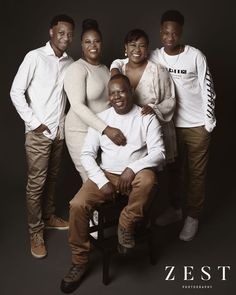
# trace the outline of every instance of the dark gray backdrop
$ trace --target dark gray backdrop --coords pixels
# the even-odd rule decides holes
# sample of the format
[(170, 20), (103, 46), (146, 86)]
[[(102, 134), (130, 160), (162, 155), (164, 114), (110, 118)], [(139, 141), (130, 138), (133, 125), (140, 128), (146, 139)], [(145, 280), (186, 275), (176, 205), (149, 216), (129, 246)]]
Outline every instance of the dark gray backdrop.
[[(80, 43), (81, 23), (84, 18), (96, 18), (100, 26), (104, 40), (103, 61), (108, 67), (113, 59), (124, 56), (123, 40), (126, 33), (132, 28), (142, 28), (148, 33), (151, 41), (150, 48), (160, 47), (159, 36), (159, 22), (161, 14), (168, 9), (179, 9), (185, 16), (186, 20), (183, 37), (184, 43), (197, 47), (206, 55), (212, 73), (217, 95), (217, 127), (213, 133), (207, 185), (207, 195), (206, 208), (204, 213), (205, 223), (209, 222), (209, 230), (214, 232), (214, 241), (207, 242), (203, 248), (204, 253), (218, 249), (217, 255), (208, 260), (215, 265), (222, 264), (232, 264), (233, 256), (232, 250), (235, 245), (235, 229), (233, 224), (235, 208), (235, 124), (235, 78), (234, 74), (236, 66), (234, 50), (236, 45), (235, 36), (235, 14), (233, 8), (233, 1), (227, 0), (219, 2), (204, 0), (194, 1), (188, 0), (170, 1), (150, 0), (127, 0), (113, 1), (109, 0), (65, 1), (15, 1), (9, 0), (2, 9), (1, 30), (1, 118), (1, 217), (3, 228), (3, 238), (1, 254), (5, 254), (14, 259), (22, 254), (18, 246), (29, 255), (24, 202), (24, 194), (26, 178), (26, 168), (24, 150), (24, 125), (10, 101), (9, 92), (13, 78), (23, 58), (29, 50), (42, 46), (48, 39), (48, 25), (52, 17), (57, 14), (65, 13), (75, 18), (76, 28), (74, 42), (69, 54), (75, 59), (80, 57)], [(63, 216), (68, 216), (67, 204), (80, 185), (80, 180), (65, 148), (64, 157), (58, 183), (58, 194), (57, 198), (58, 210)], [(158, 294), (171, 294), (168, 285), (163, 284), (163, 293)], [(13, 291), (9, 291), (5, 284), (4, 294), (15, 294)], [(215, 217), (221, 230), (218, 234), (219, 227), (210, 228), (214, 225)], [(228, 294), (233, 285), (223, 285)], [(149, 285), (149, 291), (155, 290), (155, 284)], [(200, 264), (209, 263), (204, 258), (200, 259)], [(10, 286), (12, 281), (9, 277), (6, 281)], [(37, 268), (36, 264), (32, 266), (30, 261), (28, 267)], [(6, 267), (8, 272), (10, 267), (6, 259)], [(26, 288), (26, 295), (32, 293)], [(62, 264), (61, 268), (66, 268), (66, 264)], [(15, 279), (16, 287), (19, 280)], [(193, 253), (193, 260), (197, 259)], [(119, 287), (113, 291), (118, 292)], [(106, 289), (107, 294), (112, 294)], [(179, 251), (183, 251), (180, 246)]]

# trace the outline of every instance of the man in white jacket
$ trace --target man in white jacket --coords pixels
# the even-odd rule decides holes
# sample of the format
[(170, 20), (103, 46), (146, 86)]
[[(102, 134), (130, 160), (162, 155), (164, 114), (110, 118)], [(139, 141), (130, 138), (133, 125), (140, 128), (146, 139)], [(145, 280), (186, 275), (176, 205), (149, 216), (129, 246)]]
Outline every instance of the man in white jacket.
[[(97, 204), (113, 198), (118, 191), (128, 195), (128, 204), (122, 211), (120, 215), (118, 229), (118, 240), (121, 247), (128, 248), (132, 248), (135, 246), (134, 235), (134, 229), (135, 223), (143, 217), (145, 207), (150, 199), (152, 189), (156, 181), (156, 174), (152, 169), (162, 164), (165, 159), (163, 140), (160, 125), (155, 115), (149, 115), (143, 116), (141, 112), (141, 108), (133, 103), (133, 96), (131, 86), (128, 78), (121, 73), (112, 77), (108, 84), (110, 102), (112, 107), (98, 114), (101, 119), (109, 125), (119, 128), (126, 137), (126, 144), (122, 146), (115, 145), (106, 135), (102, 135), (94, 129), (89, 128), (81, 154), (81, 160), (89, 179), (85, 182), (80, 190), (75, 196), (70, 203), (69, 236), (69, 241), (72, 253), (72, 266), (62, 281), (61, 286), (62, 291), (68, 293), (74, 291), (78, 285), (87, 268), (90, 245), (88, 235), (88, 229), (89, 217)], [(100, 166), (96, 163), (97, 154), (99, 149), (101, 149), (101, 161)]]
[(17, 111), (25, 124), (25, 142), (26, 156), (28, 167), (28, 178), (26, 190), (26, 195), (28, 222), (31, 244), (31, 254), (36, 258), (44, 258), (47, 254), (43, 234), (45, 227), (56, 229), (68, 229), (68, 223), (55, 215), (54, 194), (57, 176), (63, 148), (64, 136), (64, 115), (66, 100), (66, 96), (63, 87), (63, 80), (66, 68), (73, 62), (72, 58), (67, 55), (65, 51), (72, 42), (74, 27), (74, 22), (72, 18), (66, 15), (56, 15), (51, 22), (49, 32), (50, 40), (43, 47), (30, 51), (25, 57), (19, 68), (12, 85), (10, 94), (13, 103)]

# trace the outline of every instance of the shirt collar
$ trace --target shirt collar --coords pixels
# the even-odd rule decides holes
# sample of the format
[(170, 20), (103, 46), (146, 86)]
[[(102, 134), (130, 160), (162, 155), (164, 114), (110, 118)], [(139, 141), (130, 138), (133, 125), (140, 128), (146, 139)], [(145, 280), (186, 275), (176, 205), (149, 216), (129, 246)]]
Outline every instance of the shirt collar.
[[(50, 44), (50, 41), (48, 41), (45, 46), (45, 51), (47, 55), (52, 55), (56, 56), (54, 51)], [(58, 59), (64, 58), (67, 58), (68, 56), (66, 52), (62, 53), (64, 54)]]

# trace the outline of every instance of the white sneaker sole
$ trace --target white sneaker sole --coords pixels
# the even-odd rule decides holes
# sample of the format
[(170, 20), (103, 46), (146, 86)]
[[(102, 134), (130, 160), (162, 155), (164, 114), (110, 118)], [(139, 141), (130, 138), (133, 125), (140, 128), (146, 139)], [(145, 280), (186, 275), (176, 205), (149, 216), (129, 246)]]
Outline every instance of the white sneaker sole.
[(65, 227), (55, 227), (49, 226), (45, 226), (45, 229), (50, 229), (63, 230), (68, 230), (69, 228), (69, 226)]
[(188, 242), (188, 241), (192, 241), (194, 239), (195, 235), (191, 237), (186, 239), (187, 238), (184, 238), (180, 236), (179, 237), (180, 240)]
[(32, 256), (38, 259), (41, 259), (47, 256), (47, 251), (46, 254), (42, 255), (35, 254), (32, 250), (31, 248), (31, 252)]

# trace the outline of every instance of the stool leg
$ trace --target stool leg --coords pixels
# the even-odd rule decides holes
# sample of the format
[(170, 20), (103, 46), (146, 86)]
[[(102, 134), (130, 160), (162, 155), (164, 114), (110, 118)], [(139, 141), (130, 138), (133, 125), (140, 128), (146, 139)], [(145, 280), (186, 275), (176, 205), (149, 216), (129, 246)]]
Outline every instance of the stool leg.
[(107, 250), (103, 251), (103, 283), (104, 285), (108, 285), (110, 282), (109, 269), (111, 258), (111, 251)]

